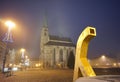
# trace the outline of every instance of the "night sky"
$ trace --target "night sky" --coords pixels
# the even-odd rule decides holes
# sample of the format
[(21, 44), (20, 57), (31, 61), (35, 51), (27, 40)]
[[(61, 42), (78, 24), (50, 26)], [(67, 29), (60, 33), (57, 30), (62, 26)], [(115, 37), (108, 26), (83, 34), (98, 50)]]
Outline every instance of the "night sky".
[[(115, 57), (120, 58), (120, 32), (119, 34), (120, 28), (120, 0), (0, 0), (0, 18), (2, 21), (9, 20), (9, 19), (15, 22), (16, 23), (16, 27), (13, 31), (13, 35), (14, 39), (13, 48), (19, 49), (23, 47), (25, 48), (27, 52), (32, 56), (30, 57), (38, 57), (40, 53), (39, 51), (40, 39), (40, 32), (43, 25), (44, 17), (46, 13), (48, 23), (48, 27), (50, 34), (54, 35), (58, 35), (64, 37), (70, 37), (74, 43), (75, 45), (77, 41), (77, 39), (82, 31), (86, 26), (91, 26), (95, 27), (97, 32), (97, 36), (92, 40), (91, 41), (89, 46), (88, 57), (91, 58), (99, 56), (103, 54), (105, 54), (111, 57)], [(1, 21), (1, 26), (0, 28), (5, 28)]]

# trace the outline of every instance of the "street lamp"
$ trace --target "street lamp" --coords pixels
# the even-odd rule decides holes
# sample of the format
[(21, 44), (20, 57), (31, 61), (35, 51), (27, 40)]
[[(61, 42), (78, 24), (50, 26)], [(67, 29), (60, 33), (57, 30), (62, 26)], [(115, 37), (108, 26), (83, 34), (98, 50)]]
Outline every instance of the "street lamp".
[(15, 27), (15, 24), (11, 21), (6, 21), (5, 23), (7, 27), (8, 25), (9, 29), (9, 30)]
[(12, 32), (11, 31), (13, 27), (14, 29), (15, 25), (12, 21), (6, 21), (5, 24), (8, 28), (8, 30), (4, 37), (3, 37), (2, 41), (6, 43), (12, 43), (13, 41), (12, 36)]
[(8, 43), (13, 43), (12, 34), (11, 30), (13, 29), (11, 28), (15, 27), (15, 24), (11, 21), (6, 21), (5, 24), (8, 28), (8, 31), (3, 38), (2, 41), (5, 42), (6, 46), (5, 53), (3, 56), (3, 60), (2, 71), (4, 74), (4, 70), (6, 61), (6, 55), (8, 47)]

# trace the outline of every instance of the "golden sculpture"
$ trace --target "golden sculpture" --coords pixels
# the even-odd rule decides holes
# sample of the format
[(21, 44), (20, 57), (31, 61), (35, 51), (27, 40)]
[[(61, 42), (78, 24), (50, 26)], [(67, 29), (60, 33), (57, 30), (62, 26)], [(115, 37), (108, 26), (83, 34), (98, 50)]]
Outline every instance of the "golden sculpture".
[(96, 29), (92, 27), (89, 27), (89, 26), (85, 28), (79, 37), (77, 42), (75, 60), (74, 74), (73, 78), (73, 82), (76, 82), (74, 81), (80, 77), (81, 76), (86, 77), (90, 76), (88, 77), (92, 76), (96, 76), (96, 75), (92, 68), (87, 59), (87, 55), (88, 45), (91, 39), (96, 36)]

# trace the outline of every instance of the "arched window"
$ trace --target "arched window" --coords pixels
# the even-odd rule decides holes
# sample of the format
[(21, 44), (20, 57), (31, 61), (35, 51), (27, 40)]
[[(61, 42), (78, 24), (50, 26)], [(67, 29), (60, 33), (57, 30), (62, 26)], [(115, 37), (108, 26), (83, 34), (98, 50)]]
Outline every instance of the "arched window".
[(53, 56), (53, 64), (55, 64), (55, 49), (54, 47)]
[(74, 68), (75, 58), (73, 51), (70, 51), (69, 55), (68, 60), (67, 66), (72, 69)]
[(63, 62), (63, 50), (61, 49), (59, 53), (59, 61), (62, 62)]
[(68, 60), (69, 54), (68, 53), (68, 49), (66, 52), (66, 60)]

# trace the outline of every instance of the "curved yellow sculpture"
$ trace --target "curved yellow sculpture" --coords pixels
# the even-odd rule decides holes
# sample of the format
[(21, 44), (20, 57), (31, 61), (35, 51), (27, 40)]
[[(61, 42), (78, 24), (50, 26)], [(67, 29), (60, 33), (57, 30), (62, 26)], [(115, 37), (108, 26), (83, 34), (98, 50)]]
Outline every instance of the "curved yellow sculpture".
[(78, 77), (83, 76), (83, 77), (92, 76), (96, 76), (96, 75), (92, 68), (87, 59), (87, 55), (88, 45), (91, 39), (96, 36), (96, 29), (92, 27), (88, 27), (90, 26), (86, 27), (79, 37), (77, 42), (75, 60), (74, 74), (73, 78), (73, 82), (75, 82), (76, 79), (78, 79)]

